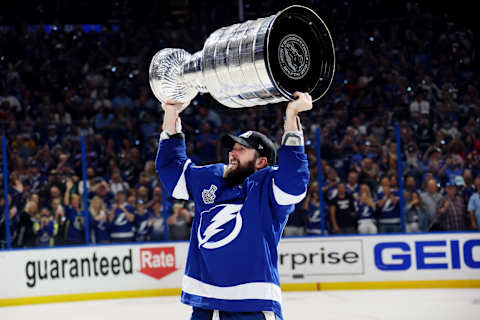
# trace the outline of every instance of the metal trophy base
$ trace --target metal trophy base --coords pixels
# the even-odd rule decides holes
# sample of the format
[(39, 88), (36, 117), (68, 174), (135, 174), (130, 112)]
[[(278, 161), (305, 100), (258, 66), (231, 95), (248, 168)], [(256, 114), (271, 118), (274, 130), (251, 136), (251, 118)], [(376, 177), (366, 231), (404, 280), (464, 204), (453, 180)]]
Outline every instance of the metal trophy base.
[(333, 42), (329, 31), (322, 19), (312, 10), (302, 6), (295, 5), (287, 8), (275, 15), (222, 28), (211, 34), (205, 43), (203, 50), (192, 55), (181, 49), (163, 49), (153, 57), (150, 67), (150, 85), (156, 97), (162, 102), (173, 101), (188, 104), (198, 92), (208, 92), (221, 103), (232, 108), (249, 107), (292, 100), (294, 91), (309, 92), (314, 102), (319, 99), (328, 91), (333, 78), (335, 67), (335, 56)]

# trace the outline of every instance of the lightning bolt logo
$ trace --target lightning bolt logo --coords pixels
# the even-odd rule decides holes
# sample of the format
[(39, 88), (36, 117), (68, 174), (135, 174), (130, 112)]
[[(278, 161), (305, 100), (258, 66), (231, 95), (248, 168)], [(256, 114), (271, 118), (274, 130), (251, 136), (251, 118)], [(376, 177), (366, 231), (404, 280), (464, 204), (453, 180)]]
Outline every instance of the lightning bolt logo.
[[(242, 218), (240, 212), (243, 205), (239, 204), (222, 204), (205, 211), (201, 212), (200, 223), (197, 232), (197, 236), (199, 244), (199, 248), (202, 247), (208, 249), (215, 249), (223, 246), (229, 243), (237, 237), (242, 227)], [(235, 218), (235, 225), (232, 231), (226, 236), (218, 241), (210, 242), (209, 241), (214, 235), (224, 230), (221, 227)], [(210, 223), (203, 233), (203, 238), (201, 230), (202, 221), (207, 214), (213, 210), (217, 209), (220, 207), (224, 207), (220, 210), (219, 210), (209, 222)]]

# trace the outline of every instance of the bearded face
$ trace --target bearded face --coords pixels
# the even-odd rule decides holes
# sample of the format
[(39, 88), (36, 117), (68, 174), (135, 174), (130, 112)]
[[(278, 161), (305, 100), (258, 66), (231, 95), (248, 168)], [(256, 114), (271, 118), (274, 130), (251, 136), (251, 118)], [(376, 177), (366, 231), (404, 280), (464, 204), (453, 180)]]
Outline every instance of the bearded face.
[(237, 158), (230, 154), (229, 159), (229, 163), (225, 171), (224, 176), (227, 186), (232, 187), (242, 184), (246, 178), (255, 172), (255, 166), (256, 156), (253, 160), (244, 161), (244, 163)]

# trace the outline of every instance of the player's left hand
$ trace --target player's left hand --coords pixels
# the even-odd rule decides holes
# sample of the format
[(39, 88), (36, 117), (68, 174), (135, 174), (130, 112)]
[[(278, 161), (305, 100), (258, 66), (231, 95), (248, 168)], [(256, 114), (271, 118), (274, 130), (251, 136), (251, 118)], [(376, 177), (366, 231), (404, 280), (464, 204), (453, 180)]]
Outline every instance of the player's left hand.
[(312, 98), (309, 93), (304, 93), (296, 91), (293, 95), (295, 99), (288, 104), (286, 112), (289, 113), (293, 113), (291, 114), (296, 115), (301, 112), (311, 110), (313, 106), (312, 103)]
[(176, 101), (171, 100), (164, 103), (162, 103), (162, 107), (165, 112), (167, 108), (169, 109), (173, 109), (176, 111), (177, 115), (181, 113), (184, 109), (188, 107), (189, 104), (187, 103), (184, 104), (176, 102)]

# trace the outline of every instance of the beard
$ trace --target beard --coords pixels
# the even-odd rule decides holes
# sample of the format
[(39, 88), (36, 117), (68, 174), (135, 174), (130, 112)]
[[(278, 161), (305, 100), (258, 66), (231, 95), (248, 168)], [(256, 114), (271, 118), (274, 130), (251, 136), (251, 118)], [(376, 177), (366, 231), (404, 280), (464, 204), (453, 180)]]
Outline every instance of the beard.
[(255, 160), (252, 160), (246, 163), (247, 164), (241, 165), (239, 164), (235, 169), (229, 168), (225, 171), (224, 179), (228, 187), (232, 188), (243, 183), (249, 176), (255, 172)]

